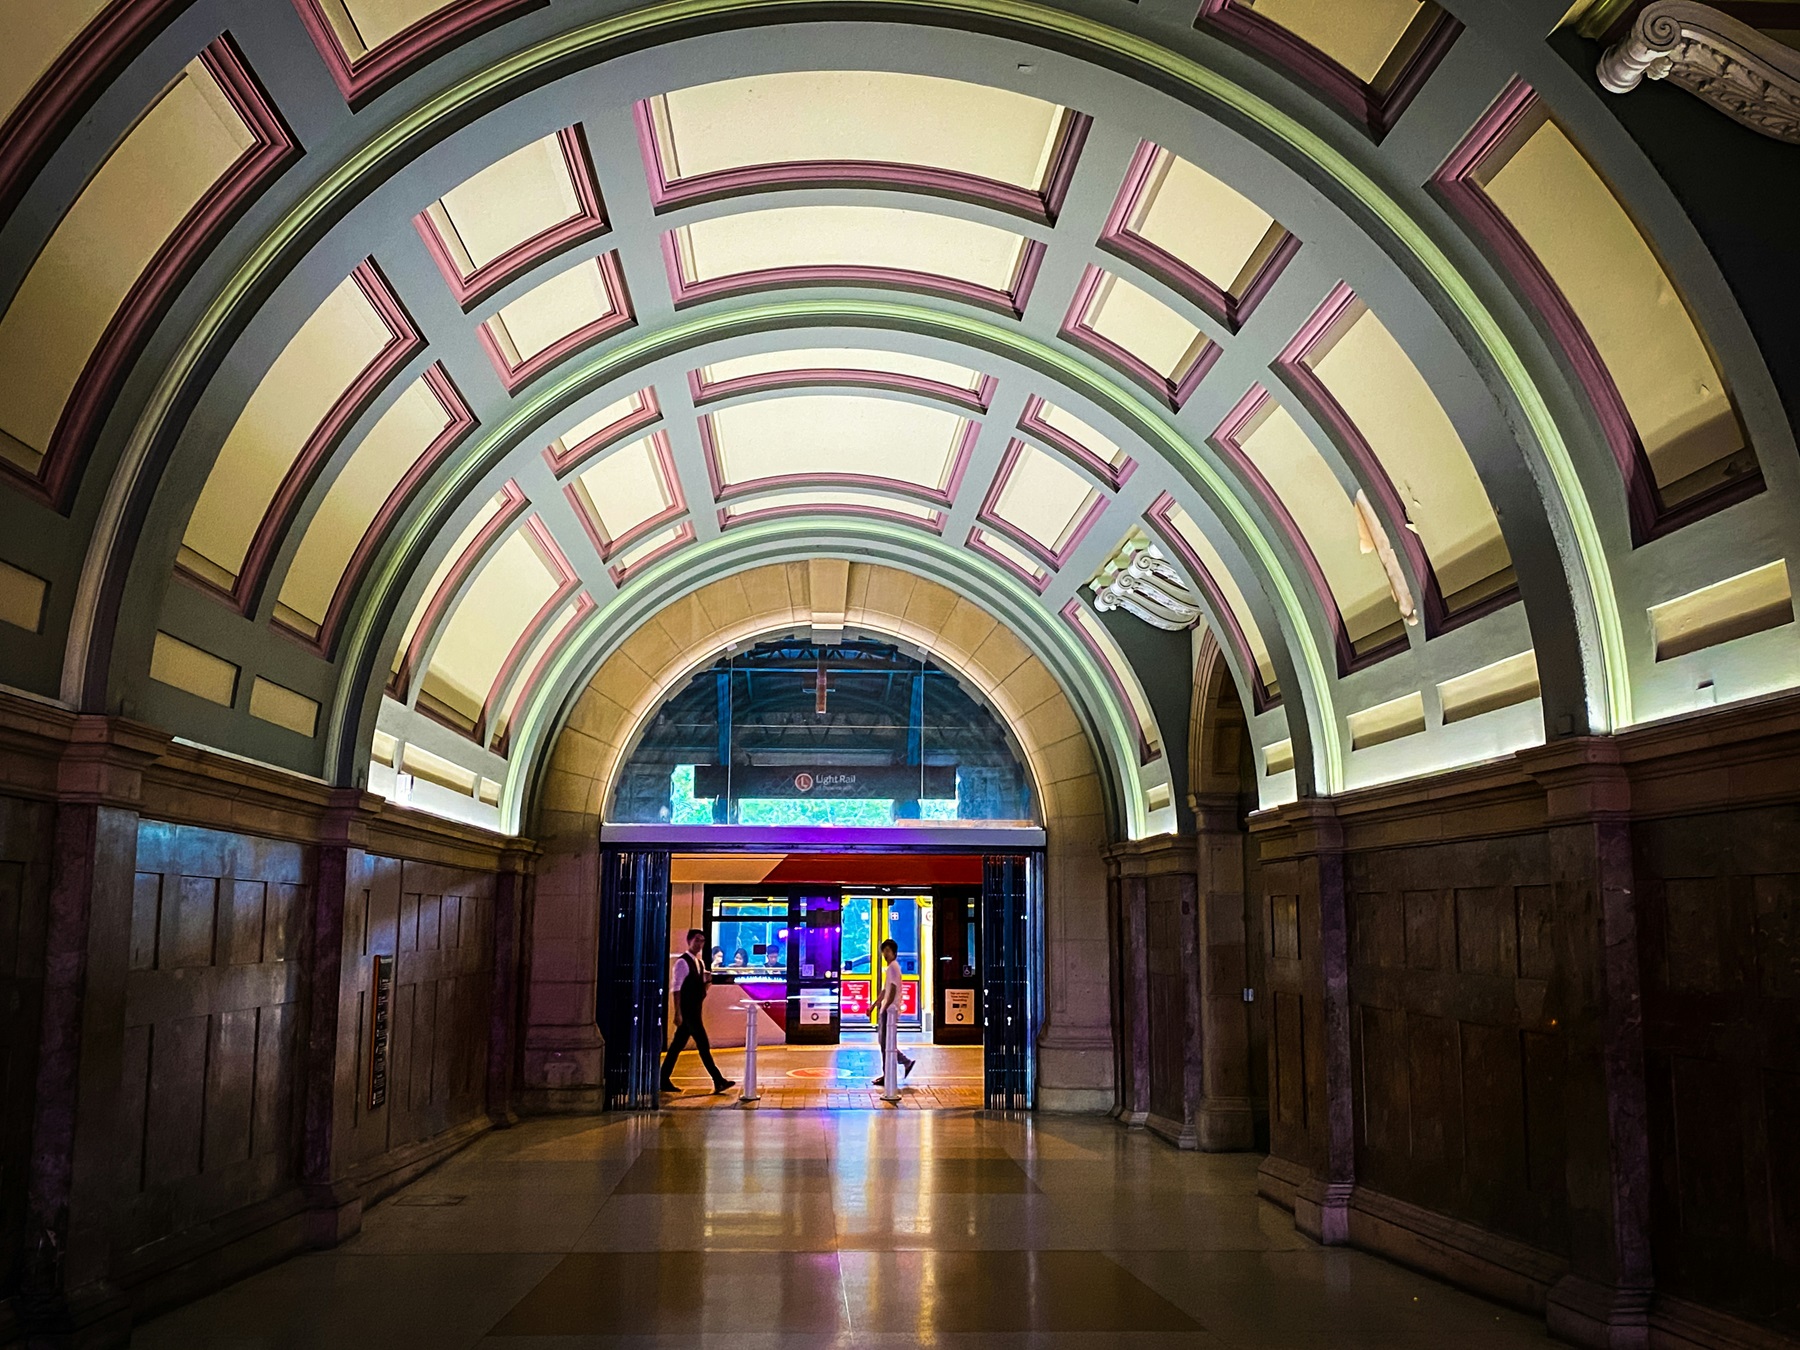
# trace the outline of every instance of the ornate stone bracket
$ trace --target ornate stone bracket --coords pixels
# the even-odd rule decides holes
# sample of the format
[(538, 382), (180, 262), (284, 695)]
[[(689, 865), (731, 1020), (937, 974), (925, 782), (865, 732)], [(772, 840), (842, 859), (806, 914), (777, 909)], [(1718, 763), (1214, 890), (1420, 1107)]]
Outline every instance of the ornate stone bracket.
[(1629, 93), (1645, 78), (1664, 80), (1683, 88), (1753, 131), (1792, 144), (1800, 144), (1800, 53), (1745, 24), (1695, 0), (1657, 0), (1641, 11), (1629, 31), (1603, 54), (1598, 65), (1598, 79), (1611, 93)]
[(1158, 548), (1134, 533), (1090, 583), (1098, 612), (1120, 609), (1159, 629), (1178, 631), (1191, 627), (1202, 615), (1198, 599)]

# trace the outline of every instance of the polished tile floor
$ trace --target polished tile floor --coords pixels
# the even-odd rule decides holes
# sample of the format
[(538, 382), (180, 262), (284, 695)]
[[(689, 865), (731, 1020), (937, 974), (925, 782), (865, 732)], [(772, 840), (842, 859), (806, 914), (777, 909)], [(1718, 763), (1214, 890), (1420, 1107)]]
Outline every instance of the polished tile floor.
[(531, 1122), (493, 1134), (369, 1212), (359, 1235), (336, 1250), (300, 1256), (139, 1328), (136, 1349), (378, 1347), (384, 1350), (585, 1350), (714, 1346), (736, 1350), (927, 1345), (972, 1350), (1078, 1347), (1336, 1350), (1496, 1350), (1549, 1345), (1538, 1322), (1358, 1252), (1320, 1248), (1294, 1234), (1288, 1215), (1254, 1196), (1257, 1157), (1184, 1154), (1102, 1119), (994, 1117), (977, 1112), (861, 1112), (697, 1112)]
[[(881, 1102), (881, 1089), (872, 1086), (872, 1078), (882, 1072), (877, 1044), (873, 1036), (847, 1036), (841, 1045), (779, 1045), (758, 1047), (759, 1098), (753, 1104), (742, 1100), (741, 1087), (720, 1095), (711, 1093), (711, 1081), (694, 1052), (683, 1052), (673, 1077), (681, 1092), (663, 1102), (672, 1109), (841, 1110), (894, 1109), (907, 1110), (965, 1109), (983, 1106), (983, 1047), (932, 1045), (917, 1036), (902, 1037), (901, 1049), (917, 1063), (911, 1076), (903, 1076), (901, 1100), (895, 1107)], [(720, 1072), (741, 1085), (746, 1079), (743, 1048), (714, 1050)]]

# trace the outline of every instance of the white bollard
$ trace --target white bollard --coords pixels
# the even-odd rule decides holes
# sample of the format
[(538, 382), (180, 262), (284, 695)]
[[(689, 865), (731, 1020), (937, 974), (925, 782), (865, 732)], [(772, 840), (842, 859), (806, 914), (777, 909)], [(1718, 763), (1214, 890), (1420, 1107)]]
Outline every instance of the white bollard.
[(746, 1000), (740, 1004), (746, 1015), (744, 1078), (739, 1101), (748, 1102), (759, 1100), (759, 1093), (757, 1079), (757, 1028), (759, 1005), (755, 1000)]
[(898, 1020), (897, 1009), (885, 1019), (885, 1026), (882, 1037), (883, 1087), (882, 1100), (896, 1104), (902, 1099), (898, 1073)]

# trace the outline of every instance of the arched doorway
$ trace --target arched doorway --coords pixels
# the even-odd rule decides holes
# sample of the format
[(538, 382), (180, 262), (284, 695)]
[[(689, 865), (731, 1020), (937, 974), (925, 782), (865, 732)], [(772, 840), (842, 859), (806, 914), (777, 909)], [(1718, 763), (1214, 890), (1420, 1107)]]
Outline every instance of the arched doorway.
[[(743, 823), (744, 802), (795, 799), (726, 797), (723, 823), (681, 825), (613, 818), (622, 787), (630, 815), (632, 762), (670, 699), (692, 698), (696, 678), (717, 682), (727, 647), (746, 652), (771, 635), (809, 644), (816, 628), (868, 636), (928, 658), (946, 698), (955, 687), (969, 712), (983, 708), (1012, 746), (1035, 819), (1030, 823), (887, 816), (862, 845), (893, 856), (981, 858), (983, 872), (954, 884), (978, 886), (986, 905), (992, 883), (1011, 888), (1014, 905), (1040, 906), (1041, 980), (1031, 992), (1029, 1101), (1065, 1109), (1105, 1109), (1112, 1103), (1111, 1040), (1099, 844), (1108, 835), (1108, 804), (1120, 788), (1103, 784), (1086, 718), (1039, 655), (997, 620), (930, 580), (876, 564), (848, 563), (836, 578), (818, 576), (818, 565), (773, 565), (730, 576), (679, 599), (604, 653), (569, 705), (545, 761), (533, 812), (546, 849), (536, 891), (524, 1069), (527, 1094), (537, 1108), (590, 1107), (604, 1100), (608, 1050), (592, 1019), (600, 989), (598, 905), (608, 847), (727, 852), (739, 857), (790, 851)], [(1042, 856), (1042, 901), (1030, 896), (1030, 862), (991, 882), (989, 858)], [(946, 799), (920, 795), (921, 810), (941, 811)], [(827, 832), (839, 827), (806, 823), (791, 829)], [(664, 776), (680, 765), (661, 750)], [(788, 671), (801, 684), (817, 675)]]

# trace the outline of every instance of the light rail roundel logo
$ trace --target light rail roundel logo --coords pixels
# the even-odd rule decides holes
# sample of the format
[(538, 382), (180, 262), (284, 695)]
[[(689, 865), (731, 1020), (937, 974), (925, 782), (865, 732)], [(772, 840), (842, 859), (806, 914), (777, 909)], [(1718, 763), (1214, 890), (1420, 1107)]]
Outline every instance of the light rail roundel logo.
[(810, 792), (814, 785), (814, 779), (812, 773), (802, 772), (796, 775), (794, 779), (794, 785), (797, 790), (803, 792)]

